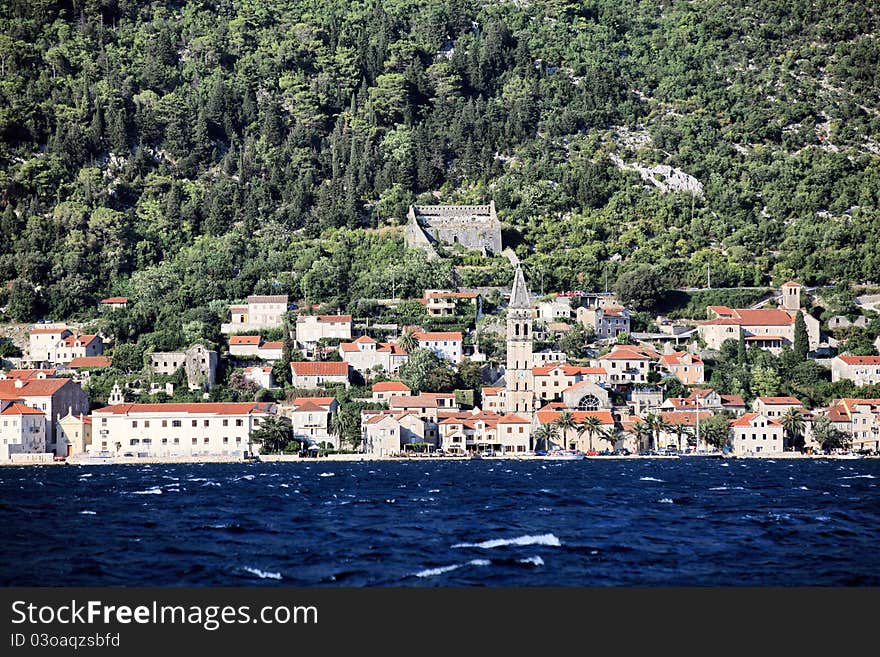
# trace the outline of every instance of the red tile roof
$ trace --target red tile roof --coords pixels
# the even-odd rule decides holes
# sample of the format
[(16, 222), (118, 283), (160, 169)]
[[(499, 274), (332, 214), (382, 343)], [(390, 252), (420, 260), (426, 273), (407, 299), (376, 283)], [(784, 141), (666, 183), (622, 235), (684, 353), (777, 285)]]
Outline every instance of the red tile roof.
[(702, 420), (707, 419), (714, 414), (710, 411), (691, 412), (677, 411), (661, 412), (660, 415), (663, 421), (671, 425), (679, 425), (691, 427), (695, 427), (697, 415)]
[(389, 403), (392, 408), (438, 408), (437, 398), (432, 397), (404, 395), (406, 396), (400, 396), (392, 397)]
[(66, 327), (50, 328), (38, 327), (30, 329), (30, 334), (52, 334), (59, 333), (70, 332), (70, 329)]
[(414, 335), (417, 340), (422, 341), (437, 341), (441, 340), (452, 341), (461, 341), (463, 337), (461, 332), (416, 332)]
[(837, 356), (838, 359), (849, 365), (880, 365), (880, 356)]
[(327, 323), (336, 322), (352, 322), (352, 315), (318, 315), (317, 318), (319, 322)]
[(702, 365), (703, 362), (699, 356), (685, 352), (674, 352), (671, 354), (665, 354), (660, 357), (660, 363), (667, 366), (678, 365)]
[(296, 405), (293, 409), (294, 412), (300, 412), (304, 411), (311, 412), (324, 412), (328, 409), (310, 401), (307, 401), (299, 405)]
[(329, 406), (337, 399), (334, 397), (296, 397), (293, 402), (295, 406), (307, 403), (313, 403), (322, 406)]
[[(614, 420), (610, 411), (604, 410), (600, 411), (569, 411), (573, 417), (574, 421), (581, 424), (587, 417), (595, 417), (599, 418), (603, 425), (614, 425)], [(564, 411), (546, 410), (539, 410), (536, 414), (540, 423), (545, 424), (555, 422)]]
[(244, 369), (245, 372), (260, 371), (267, 372), (271, 372), (273, 368), (268, 366), (262, 366), (264, 367), (256, 366), (246, 367)]
[(77, 386), (74, 382), (67, 378), (49, 378), (45, 379), (32, 379), (21, 382), (21, 387), (16, 387), (16, 380), (9, 379), (5, 380), (0, 380), (0, 399), (17, 399), (25, 397), (44, 396), (51, 396), (57, 393), (60, 389), (66, 385)]
[(504, 388), (498, 387), (484, 387), (480, 390), (484, 396), (493, 396), (498, 394)]
[(126, 297), (119, 296), (115, 297), (111, 297), (100, 300), (102, 304), (113, 304), (126, 303), (130, 300)]
[(600, 360), (615, 360), (619, 359), (624, 360), (650, 360), (653, 358), (642, 351), (632, 347), (617, 347), (607, 354), (600, 357)]
[(272, 341), (270, 342), (265, 342), (260, 345), (259, 349), (283, 349), (284, 345), (284, 341)]
[[(738, 418), (729, 422), (731, 427), (750, 427), (753, 420), (761, 414), (755, 413), (746, 413)], [(778, 422), (768, 418), (764, 418), (767, 419), (767, 425), (772, 427), (781, 426)]]
[(349, 364), (339, 361), (303, 361), (301, 362), (292, 362), (290, 365), (293, 374), (299, 376), (314, 376), (318, 375), (325, 376), (348, 376), (349, 370)]
[(527, 419), (515, 414), (509, 414), (503, 415), (497, 420), (498, 424), (531, 424), (531, 420)]
[(104, 356), (95, 356), (91, 357), (77, 357), (72, 359), (68, 365), (70, 368), (89, 367), (109, 367), (111, 364), (111, 359)]
[(799, 399), (788, 396), (777, 396), (775, 397), (758, 397), (757, 399), (766, 405), (797, 405), (802, 406), (803, 404)]
[(260, 345), (262, 341), (262, 336), (235, 335), (230, 337), (229, 342), (230, 346), (237, 345)]
[(219, 403), (146, 403), (142, 404), (132, 403), (118, 404), (97, 409), (92, 413), (99, 414), (125, 415), (136, 413), (156, 414), (161, 413), (186, 414), (237, 415), (256, 413), (266, 414), (270, 412), (274, 404), (259, 402), (221, 402)]
[(801, 287), (803, 286), (799, 283), (795, 281), (786, 281), (788, 282), (783, 283), (781, 287)]
[(45, 415), (42, 411), (30, 407), (20, 402), (14, 402), (5, 409), (0, 414), (5, 415)]
[(5, 373), (6, 379), (12, 379), (29, 380), (38, 378), (41, 373), (45, 375), (45, 377), (53, 377), (57, 374), (55, 369), (12, 369)]
[(386, 381), (384, 382), (378, 382), (372, 386), (372, 392), (402, 391), (407, 392), (412, 390), (404, 383), (397, 381)]

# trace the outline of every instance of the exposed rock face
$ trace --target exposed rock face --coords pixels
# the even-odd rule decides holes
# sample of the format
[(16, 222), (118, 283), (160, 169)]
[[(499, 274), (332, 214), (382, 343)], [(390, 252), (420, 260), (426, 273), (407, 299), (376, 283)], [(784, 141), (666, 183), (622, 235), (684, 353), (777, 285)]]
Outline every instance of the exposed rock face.
[(649, 182), (665, 193), (672, 192), (686, 192), (702, 197), (703, 193), (702, 183), (694, 177), (676, 168), (666, 165), (645, 166), (637, 163), (627, 164), (616, 154), (612, 153), (608, 156), (619, 169), (637, 171), (644, 181)]

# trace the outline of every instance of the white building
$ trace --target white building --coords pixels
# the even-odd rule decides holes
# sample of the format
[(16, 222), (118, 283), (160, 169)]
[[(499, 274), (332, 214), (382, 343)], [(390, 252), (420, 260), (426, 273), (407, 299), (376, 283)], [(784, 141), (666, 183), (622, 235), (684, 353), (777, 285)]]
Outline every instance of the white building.
[(58, 431), (57, 424), (61, 417), (69, 412), (80, 414), (89, 412), (89, 403), (88, 396), (77, 383), (68, 378), (31, 378), (29, 379), (10, 379), (0, 380), (0, 401), (19, 401), (30, 407), (40, 411), (46, 416), (46, 427), (45, 431), (46, 449), (62, 456), (66, 456), (66, 446), (57, 444)]
[(454, 364), (458, 364), (462, 359), (462, 355), (463, 337), (461, 332), (415, 332), (414, 337), (418, 340), (419, 348), (430, 350)]
[(380, 343), (368, 336), (361, 336), (352, 342), (344, 342), (339, 345), (339, 352), (343, 361), (365, 376), (379, 368), (386, 373), (394, 375), (407, 360), (409, 356), (399, 345), (390, 343)]
[(502, 415), (488, 410), (476, 413), (460, 412), (439, 421), (440, 445), (445, 451), (452, 453), (478, 453), (491, 452), (499, 454), (523, 454), (531, 449), (531, 421), (518, 415), (512, 414)]
[(248, 336), (236, 335), (229, 338), (229, 355), (241, 358), (251, 358), (269, 361), (281, 360), (283, 356), (284, 343), (281, 341), (264, 341), (262, 336)]
[(631, 323), (629, 310), (619, 306), (608, 306), (588, 307), (582, 306), (577, 309), (576, 313), (577, 321), (587, 328), (592, 328), (597, 338), (602, 339), (612, 339), (623, 333), (630, 334)]
[(372, 387), (372, 400), (375, 402), (387, 402), (394, 397), (407, 396), (411, 395), (411, 389), (404, 383), (397, 381), (385, 381), (376, 383)]
[(753, 403), (753, 411), (762, 415), (770, 419), (777, 419), (783, 417), (790, 409), (804, 410), (803, 403), (797, 398), (786, 396), (778, 396), (776, 397), (757, 397)]
[(42, 411), (30, 407), (18, 401), (0, 400), (0, 460), (12, 460), (16, 455), (27, 454), (42, 454), (47, 452), (46, 433), (46, 417)]
[(648, 376), (659, 359), (659, 354), (651, 350), (643, 349), (627, 345), (615, 345), (611, 352), (598, 358), (599, 366), (608, 373), (608, 383), (615, 385), (630, 383), (644, 383), (648, 381)]
[(250, 445), (250, 433), (258, 428), (263, 419), (274, 414), (276, 409), (273, 403), (197, 403), (119, 404), (92, 411), (92, 443), (89, 449), (90, 453), (97, 453), (158, 457), (174, 456), (187, 457), (218, 455), (243, 456), (249, 452), (259, 453), (259, 444)]
[(858, 386), (865, 386), (880, 383), (880, 356), (835, 356), (831, 362), (832, 382), (843, 380), (850, 380)]
[(784, 451), (784, 430), (781, 424), (759, 413), (747, 413), (730, 422), (730, 428), (731, 446), (736, 454), (742, 456), (761, 456), (778, 454)]
[(302, 361), (290, 363), (293, 388), (312, 389), (320, 388), (329, 383), (333, 384), (342, 383), (346, 387), (350, 387), (350, 377), (351, 371), (348, 363), (336, 361)]
[(257, 384), (262, 388), (269, 389), (275, 387), (272, 367), (263, 366), (244, 367), (244, 378)]
[(426, 435), (426, 422), (415, 413), (405, 412), (375, 411), (363, 411), (362, 416), (362, 445), (364, 453), (382, 456), (390, 456), (403, 452), (406, 446), (423, 443), (436, 444), (436, 439), (431, 440)]
[(103, 338), (98, 334), (76, 334), (65, 326), (54, 325), (52, 326), (38, 326), (31, 329), (29, 337), (29, 351), (27, 360), (33, 365), (66, 365), (76, 358), (102, 356), (104, 349)]
[(231, 321), (221, 326), (221, 332), (226, 334), (281, 327), (283, 323), (283, 317), (288, 309), (288, 295), (252, 295), (247, 298), (247, 304), (234, 304), (229, 306)]
[(298, 315), (296, 323), (296, 340), (300, 345), (312, 347), (322, 339), (352, 340), (352, 315)]
[(299, 397), (294, 399), (293, 404), (283, 404), (280, 409), (281, 414), (291, 419), (295, 437), (306, 444), (317, 444), (324, 443), (328, 444), (334, 449), (340, 449), (340, 437), (332, 433), (332, 415), (337, 412), (339, 405), (337, 400), (333, 397)]

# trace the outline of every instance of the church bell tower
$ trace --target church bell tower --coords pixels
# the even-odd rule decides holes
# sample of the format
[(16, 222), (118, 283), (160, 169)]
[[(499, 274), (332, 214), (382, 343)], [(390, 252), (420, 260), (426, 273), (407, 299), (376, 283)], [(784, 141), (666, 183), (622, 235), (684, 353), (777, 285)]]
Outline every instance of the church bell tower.
[(533, 319), (529, 293), (521, 268), (517, 265), (507, 313), (507, 354), (505, 378), (506, 386), (506, 397), (505, 412), (523, 415), (529, 419), (534, 411), (534, 386), (532, 372), (532, 341)]

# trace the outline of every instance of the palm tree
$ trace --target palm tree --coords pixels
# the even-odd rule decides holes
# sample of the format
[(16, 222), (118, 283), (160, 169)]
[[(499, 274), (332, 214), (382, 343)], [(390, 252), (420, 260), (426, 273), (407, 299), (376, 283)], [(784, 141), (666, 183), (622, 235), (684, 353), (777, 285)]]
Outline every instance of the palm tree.
[(661, 432), (668, 430), (671, 426), (661, 418), (663, 417), (649, 412), (644, 419), (645, 424), (650, 428), (650, 437), (653, 443), (649, 448), (658, 449), (660, 442), (660, 436)]
[(576, 422), (572, 413), (564, 410), (554, 422), (555, 427), (562, 432), (562, 436), (563, 444), (567, 446), (568, 444), (568, 436), (569, 430), (577, 430), (578, 426), (577, 422)]
[(267, 448), (271, 452), (280, 454), (295, 437), (290, 419), (282, 416), (272, 416), (264, 419), (258, 428), (250, 433), (250, 442), (259, 444)]
[(675, 423), (671, 425), (671, 429), (675, 432), (677, 439), (677, 446), (680, 451), (682, 448), (682, 437), (691, 435), (690, 429), (688, 425), (681, 423)]
[(623, 438), (623, 432), (617, 427), (613, 425), (606, 429), (599, 431), (599, 438), (608, 442), (610, 446), (610, 450), (614, 451), (617, 442)]
[(650, 439), (653, 434), (652, 430), (644, 420), (640, 420), (631, 427), (631, 432), (636, 439), (637, 443), (636, 451), (641, 451), (645, 439)]
[(558, 436), (557, 428), (551, 423), (550, 423), (540, 425), (533, 435), (536, 441), (536, 449), (538, 441), (543, 442), (545, 451), (549, 451), (552, 440), (556, 439)]
[(803, 433), (805, 426), (805, 421), (801, 412), (794, 408), (791, 408), (779, 419), (784, 429), (790, 446), (800, 450), (803, 448)]
[(409, 354), (412, 354), (415, 350), (419, 348), (419, 342), (414, 333), (411, 329), (405, 329), (398, 340), (398, 345)]
[(601, 437), (602, 431), (602, 422), (597, 416), (587, 416), (581, 424), (579, 431), (579, 435), (582, 433), (586, 433), (589, 441), (589, 450), (593, 451), (593, 437), (597, 435)]

